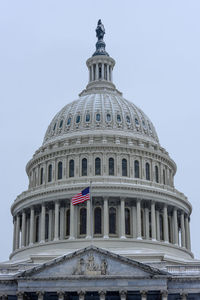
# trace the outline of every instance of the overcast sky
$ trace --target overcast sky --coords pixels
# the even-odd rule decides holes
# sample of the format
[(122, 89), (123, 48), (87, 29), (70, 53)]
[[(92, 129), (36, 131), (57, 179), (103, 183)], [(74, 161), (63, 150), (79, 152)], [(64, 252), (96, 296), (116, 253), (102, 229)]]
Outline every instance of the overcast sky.
[(26, 163), (30, 160), (35, 150), (41, 146), (46, 129), (54, 115), (66, 104), (77, 98), (80, 91), (85, 88), (88, 78), (88, 72), (84, 62), (94, 53), (96, 40), (95, 30), (98, 19), (101, 18), (106, 30), (105, 40), (107, 45), (106, 50), (116, 61), (116, 66), (114, 70), (114, 82), (119, 90), (123, 92), (124, 97), (139, 106), (150, 118), (156, 127), (160, 142), (177, 164), (178, 169), (175, 179), (175, 186), (188, 197), (193, 207), (191, 219), (192, 250), (196, 257), (200, 259), (200, 195), (199, 191), (200, 183), (200, 137), (199, 133), (200, 103), (200, 1), (168, 0), (164, 1), (136, 1), (88, 0), (80, 1), (0, 0), (0, 88), (1, 132), (0, 179), (1, 189), (0, 234), (1, 238), (0, 261), (7, 260), (12, 248), (12, 218), (10, 212), (10, 207), (17, 195), (27, 189), (28, 182), (25, 170)]

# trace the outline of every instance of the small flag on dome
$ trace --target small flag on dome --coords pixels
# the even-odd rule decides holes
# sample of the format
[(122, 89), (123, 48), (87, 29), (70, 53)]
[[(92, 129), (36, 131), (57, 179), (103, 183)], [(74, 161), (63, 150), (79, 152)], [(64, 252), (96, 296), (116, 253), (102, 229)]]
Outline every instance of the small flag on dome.
[(77, 194), (73, 197), (72, 198), (72, 204), (74, 205), (84, 202), (88, 200), (90, 200), (90, 187), (88, 187), (86, 188), (79, 193)]

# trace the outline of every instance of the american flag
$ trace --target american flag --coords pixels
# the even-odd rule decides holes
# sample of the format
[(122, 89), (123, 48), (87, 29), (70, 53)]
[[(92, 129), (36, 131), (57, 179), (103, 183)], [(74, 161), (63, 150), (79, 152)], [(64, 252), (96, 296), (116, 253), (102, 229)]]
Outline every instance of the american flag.
[(81, 203), (90, 199), (90, 187), (88, 187), (86, 188), (79, 193), (77, 194), (73, 197), (72, 198), (72, 204), (75, 205)]

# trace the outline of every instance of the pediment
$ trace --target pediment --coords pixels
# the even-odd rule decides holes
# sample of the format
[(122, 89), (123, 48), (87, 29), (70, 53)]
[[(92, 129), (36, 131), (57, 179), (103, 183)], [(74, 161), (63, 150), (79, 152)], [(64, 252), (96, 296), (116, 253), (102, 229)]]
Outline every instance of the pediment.
[(144, 278), (161, 275), (166, 275), (166, 273), (142, 263), (137, 262), (133, 260), (115, 254), (93, 246), (82, 249), (73, 253), (57, 258), (39, 266), (28, 270), (22, 273), (19, 277), (40, 278), (48, 278), (55, 279), (71, 277), (84, 276), (88, 277), (89, 276), (96, 277), (107, 276), (134, 277), (139, 278), (146, 277)]

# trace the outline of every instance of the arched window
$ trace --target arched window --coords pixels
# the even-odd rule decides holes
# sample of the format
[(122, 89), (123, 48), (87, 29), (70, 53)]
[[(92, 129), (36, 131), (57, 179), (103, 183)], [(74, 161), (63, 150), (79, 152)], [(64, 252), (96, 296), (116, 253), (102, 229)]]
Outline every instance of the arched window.
[(126, 159), (122, 159), (122, 176), (127, 176), (127, 160)]
[(87, 213), (86, 208), (81, 208), (80, 211), (80, 225), (79, 229), (80, 235), (85, 235), (86, 233), (86, 223)]
[(70, 209), (67, 209), (66, 214), (66, 236), (69, 236), (70, 234)]
[(48, 240), (49, 236), (49, 216), (48, 212), (45, 216), (45, 240)]
[(51, 163), (48, 167), (48, 182), (51, 182), (52, 180), (52, 167)]
[(96, 116), (96, 121), (99, 122), (100, 122), (101, 118), (99, 113), (97, 113)]
[(39, 216), (36, 216), (35, 225), (35, 242), (39, 242)]
[(102, 77), (102, 69), (101, 64), (97, 65), (99, 66), (99, 79), (103, 78)]
[(58, 180), (62, 179), (62, 163), (61, 160), (58, 164), (58, 171), (57, 176)]
[(80, 115), (78, 115), (77, 114), (76, 121), (77, 124), (80, 123)]
[(146, 180), (150, 180), (150, 166), (148, 162), (145, 164), (146, 174)]
[(69, 177), (74, 177), (74, 160), (70, 160), (69, 163)]
[(82, 160), (82, 176), (87, 176), (87, 159), (85, 158), (83, 159)]
[(116, 208), (112, 207), (110, 207), (109, 210), (109, 234), (116, 234)]
[(43, 168), (41, 168), (40, 171), (40, 184), (43, 184)]
[(107, 122), (110, 122), (111, 121), (111, 117), (110, 113), (107, 113), (106, 118)]
[(102, 222), (101, 209), (100, 207), (96, 207), (94, 211), (94, 234), (101, 234), (102, 232)]
[(139, 162), (140, 161), (136, 160), (134, 162), (134, 168), (135, 178), (139, 178), (140, 173), (139, 175), (140, 172), (139, 171)]
[(129, 208), (125, 208), (125, 233), (126, 235), (130, 235), (131, 234), (130, 223), (130, 209)]
[(164, 231), (163, 220), (163, 216), (161, 213), (159, 217), (160, 227), (160, 240), (163, 241), (164, 239)]
[(101, 175), (101, 159), (100, 158), (96, 158), (95, 161), (95, 175)]
[(159, 182), (159, 177), (158, 166), (155, 166), (155, 179), (158, 184)]
[(114, 175), (114, 159), (113, 158), (109, 158), (109, 175)]
[(91, 114), (87, 113), (85, 118), (86, 122), (90, 122), (90, 115)]
[(165, 174), (165, 170), (163, 168), (163, 182), (164, 186), (166, 183)]
[(59, 126), (59, 128), (62, 128), (63, 124), (63, 120), (61, 120)]

